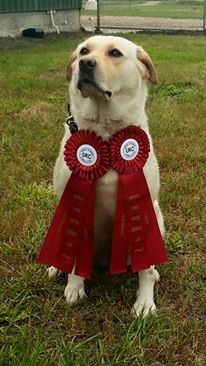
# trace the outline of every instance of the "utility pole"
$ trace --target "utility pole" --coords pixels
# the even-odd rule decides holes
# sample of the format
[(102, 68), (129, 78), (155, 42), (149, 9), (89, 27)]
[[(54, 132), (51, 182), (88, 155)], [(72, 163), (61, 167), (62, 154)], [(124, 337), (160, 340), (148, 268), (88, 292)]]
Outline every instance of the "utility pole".
[(100, 33), (100, 0), (97, 0), (97, 25), (95, 31), (95, 33)]
[(204, 0), (204, 8), (203, 23), (203, 30), (205, 33), (206, 29), (206, 0)]

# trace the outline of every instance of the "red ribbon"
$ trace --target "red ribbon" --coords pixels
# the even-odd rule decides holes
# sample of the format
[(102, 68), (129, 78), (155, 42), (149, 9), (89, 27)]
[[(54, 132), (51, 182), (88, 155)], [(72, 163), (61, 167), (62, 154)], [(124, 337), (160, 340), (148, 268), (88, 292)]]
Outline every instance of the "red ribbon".
[(116, 133), (110, 142), (110, 152), (111, 166), (119, 173), (115, 219), (110, 267), (111, 274), (123, 273), (127, 271), (128, 258), (130, 257), (133, 272), (144, 270), (155, 264), (159, 264), (165, 262), (167, 258), (162, 238), (157, 221), (146, 180), (143, 172), (143, 168), (148, 158), (150, 150), (149, 140), (147, 135), (141, 128), (134, 126), (129, 127)]
[(167, 258), (163, 243), (143, 169), (149, 155), (150, 147), (148, 136), (143, 130), (135, 126), (131, 126), (116, 133), (110, 141), (109, 145), (93, 132), (85, 131), (80, 131), (72, 135), (68, 140), (65, 146), (65, 161), (72, 172), (56, 211), (39, 255), (38, 260), (48, 265), (52, 265), (61, 270), (70, 273), (74, 270), (76, 274), (86, 278), (91, 278), (93, 257), (94, 219), (96, 180), (105, 174), (110, 166), (119, 173), (115, 218), (110, 268), (112, 274), (126, 272), (128, 259), (130, 255), (132, 268), (134, 272), (148, 268), (152, 265), (165, 262)]
[(93, 257), (94, 208), (95, 208), (95, 200), (96, 180), (107, 172), (109, 168), (109, 156), (107, 144), (93, 132), (85, 131), (80, 131), (72, 135), (65, 145), (65, 150), (64, 154), (66, 163), (73, 172), (67, 184), (54, 216), (41, 250), (38, 257), (39, 261), (48, 265), (52, 265), (65, 272), (71, 273), (74, 268), (74, 274), (87, 278), (91, 277)]

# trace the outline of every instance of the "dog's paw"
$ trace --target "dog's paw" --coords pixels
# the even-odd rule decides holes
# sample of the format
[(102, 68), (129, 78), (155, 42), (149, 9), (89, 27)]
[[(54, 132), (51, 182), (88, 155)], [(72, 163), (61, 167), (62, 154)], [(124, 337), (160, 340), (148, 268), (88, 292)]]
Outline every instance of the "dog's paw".
[(144, 317), (149, 316), (147, 315), (154, 314), (156, 311), (156, 306), (153, 300), (146, 299), (139, 297), (134, 304), (132, 308), (131, 312), (135, 317), (139, 317), (141, 315)]
[(86, 294), (84, 288), (84, 284), (80, 284), (75, 286), (69, 283), (68, 283), (65, 289), (64, 294), (64, 295), (66, 299), (67, 303), (71, 305), (74, 304), (80, 300), (84, 299), (86, 296)]
[(50, 266), (47, 270), (47, 271), (49, 278), (53, 278), (57, 276), (60, 271), (56, 268), (52, 266)]

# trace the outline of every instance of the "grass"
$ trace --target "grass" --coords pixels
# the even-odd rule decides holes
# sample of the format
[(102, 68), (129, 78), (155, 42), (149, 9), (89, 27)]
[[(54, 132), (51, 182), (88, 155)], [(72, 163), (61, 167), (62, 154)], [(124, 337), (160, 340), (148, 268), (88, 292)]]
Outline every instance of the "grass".
[(81, 39), (80, 35), (75, 38), (32, 41), (20, 40), (1, 43), (0, 76), (1, 182), (0, 229), (1, 255), (1, 338), (2, 348), (0, 364), (7, 366), (95, 366), (105, 365), (140, 366), (202, 366), (206, 365), (205, 309), (205, 228), (206, 134), (205, 130), (206, 108), (206, 66), (205, 55), (206, 39), (202, 37), (129, 35), (127, 37), (146, 48), (154, 61), (159, 75), (159, 85), (150, 88), (147, 110), (151, 131), (160, 165), (162, 181), (161, 204), (165, 217), (167, 230), (166, 243), (169, 253), (169, 263), (159, 268), (162, 280), (156, 288), (157, 316), (133, 320), (130, 311), (137, 287), (137, 276), (130, 274), (111, 277), (104, 273), (97, 273), (92, 281), (86, 284), (88, 299), (74, 307), (69, 307), (62, 298), (66, 279), (63, 275), (55, 281), (48, 280), (43, 267), (36, 263), (36, 255), (40, 247), (56, 204), (56, 198), (52, 189), (52, 171), (63, 131), (63, 122), (66, 116), (67, 86), (64, 76), (68, 56)]
[[(158, 17), (180, 19), (203, 19), (203, 2), (197, 1), (179, 1), (174, 3), (174, 1), (162, 1), (156, 5), (152, 5), (148, 6), (144, 5), (144, 1), (126, 1), (122, 3), (120, 2), (116, 3), (115, 0), (113, 3), (103, 2), (100, 3), (100, 12), (101, 16), (129, 16), (152, 17)], [(82, 10), (82, 15), (95, 15), (96, 11)]]

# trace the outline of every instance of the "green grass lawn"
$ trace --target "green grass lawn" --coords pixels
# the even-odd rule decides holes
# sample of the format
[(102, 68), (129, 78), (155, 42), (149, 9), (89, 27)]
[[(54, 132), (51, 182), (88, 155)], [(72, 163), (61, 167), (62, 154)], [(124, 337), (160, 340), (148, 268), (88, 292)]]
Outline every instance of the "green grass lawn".
[[(175, 2), (173, 1), (163, 1), (160, 3), (155, 5), (147, 6), (142, 3), (138, 3), (132, 1), (127, 4), (115, 3), (111, 4), (105, 3), (100, 3), (100, 12), (101, 16), (107, 15), (108, 16), (130, 16), (153, 17), (158, 17), (180, 19), (203, 19), (203, 2), (191, 1), (186, 2), (186, 1)], [(82, 10), (82, 15), (94, 15), (97, 13), (94, 11), (88, 11)]]
[(156, 289), (157, 316), (134, 320), (130, 314), (130, 309), (134, 301), (137, 287), (137, 275), (131, 274), (111, 277), (107, 274), (97, 273), (91, 282), (86, 283), (88, 299), (74, 307), (68, 306), (62, 297), (67, 278), (63, 276), (54, 281), (48, 279), (44, 267), (36, 263), (36, 255), (40, 247), (56, 205), (56, 199), (52, 189), (52, 172), (63, 132), (63, 122), (66, 116), (67, 86), (64, 75), (69, 54), (79, 42), (81, 37), (49, 40), (8, 42), (1, 46), (0, 59), (0, 115), (1, 145), (0, 150), (1, 172), (0, 190), (1, 194), (0, 216), (1, 268), (1, 337), (2, 348), (0, 365), (11, 366), (116, 366), (206, 366), (205, 309), (205, 283), (206, 277), (205, 254), (205, 241), (206, 217), (205, 213), (206, 151), (206, 64), (205, 55), (206, 41), (205, 37), (149, 35), (127, 35), (131, 40), (142, 45), (150, 54), (157, 68), (160, 84), (150, 88), (147, 111), (155, 148), (159, 160), (162, 180), (161, 201), (167, 228), (166, 243), (169, 253), (169, 263), (159, 268), (161, 280)]

